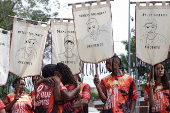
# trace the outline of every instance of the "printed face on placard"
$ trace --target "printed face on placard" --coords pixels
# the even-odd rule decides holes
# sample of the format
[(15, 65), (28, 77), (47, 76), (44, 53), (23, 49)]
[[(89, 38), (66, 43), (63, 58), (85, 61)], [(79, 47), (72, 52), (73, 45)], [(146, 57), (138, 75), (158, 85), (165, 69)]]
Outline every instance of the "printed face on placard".
[(145, 28), (146, 34), (151, 35), (154, 33), (155, 33), (157, 26), (156, 26), (153, 24), (149, 23), (145, 25)]
[(36, 39), (29, 39), (25, 41), (25, 44), (28, 51), (30, 51), (34, 49), (35, 44), (37, 44), (37, 43)]
[(92, 22), (87, 24), (88, 30), (88, 32), (92, 35), (96, 34), (98, 30), (98, 26), (97, 22)]

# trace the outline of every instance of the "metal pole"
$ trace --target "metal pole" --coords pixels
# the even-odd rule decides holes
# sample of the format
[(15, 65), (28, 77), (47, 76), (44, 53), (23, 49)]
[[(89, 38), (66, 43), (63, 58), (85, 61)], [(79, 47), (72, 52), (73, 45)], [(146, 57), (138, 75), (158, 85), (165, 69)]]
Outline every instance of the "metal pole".
[(129, 0), (129, 4), (127, 5), (129, 5), (128, 16), (128, 74), (131, 75), (131, 73), (130, 68), (131, 70), (130, 63), (131, 65), (130, 60), (130, 43), (131, 39), (130, 41), (131, 36), (130, 27), (130, 0)]
[[(137, 70), (138, 64), (136, 56), (135, 59), (135, 65), (136, 63), (135, 67), (135, 71), (136, 77), (135, 76), (136, 82), (137, 90), (139, 90), (138, 77), (138, 68)], [(136, 109), (135, 108), (135, 113), (139, 113), (139, 108), (139, 102), (138, 104), (139, 99), (136, 99), (136, 106), (137, 106)]]

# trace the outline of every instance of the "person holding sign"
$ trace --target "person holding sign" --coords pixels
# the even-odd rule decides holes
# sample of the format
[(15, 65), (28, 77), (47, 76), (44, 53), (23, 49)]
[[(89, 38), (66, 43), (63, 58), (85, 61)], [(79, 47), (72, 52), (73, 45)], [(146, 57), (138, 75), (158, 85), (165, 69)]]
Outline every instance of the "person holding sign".
[(94, 78), (94, 83), (98, 91), (99, 96), (102, 101), (104, 104), (103, 113), (133, 113), (135, 108), (136, 100), (138, 98), (139, 98), (136, 86), (134, 81), (132, 77), (124, 73), (121, 73), (119, 66), (121, 61), (119, 57), (116, 55), (114, 55), (114, 57), (110, 59), (106, 60), (106, 67), (111, 74), (105, 77), (100, 81), (99, 79), (99, 75), (97, 73)]
[[(81, 99), (80, 100), (76, 100), (76, 101), (73, 105), (74, 109), (75, 107), (75, 112), (73, 113), (88, 113), (88, 104), (90, 100), (91, 95), (90, 88), (89, 84), (85, 83), (83, 83), (83, 85), (81, 87), (80, 93), (79, 94), (81, 95)], [(81, 79), (78, 74), (74, 75), (73, 75), (76, 81), (81, 84)]]
[(15, 88), (15, 93), (13, 94), (8, 94), (4, 100), (5, 108), (6, 112), (13, 113), (32, 113), (33, 111), (32, 107), (33, 109), (32, 101), (31, 97), (26, 94), (24, 94), (25, 88), (25, 82), (23, 78), (16, 78), (13, 83), (13, 87)]
[(0, 113), (6, 113), (4, 107), (5, 109), (5, 106), (3, 102), (2, 101), (1, 99), (0, 102)]
[[(144, 99), (145, 101), (149, 101), (150, 107), (149, 105), (150, 110), (149, 108), (149, 113), (169, 113), (169, 97), (170, 99), (169, 92), (169, 78), (167, 70), (166, 70), (164, 65), (162, 64), (164, 63), (158, 63), (160, 64), (156, 64), (153, 69), (152, 67), (151, 70), (152, 72), (154, 68), (154, 70), (154, 74), (153, 73), (151, 73), (149, 81), (150, 82), (146, 84), (144, 91)], [(153, 76), (153, 74), (154, 75), (154, 79)]]

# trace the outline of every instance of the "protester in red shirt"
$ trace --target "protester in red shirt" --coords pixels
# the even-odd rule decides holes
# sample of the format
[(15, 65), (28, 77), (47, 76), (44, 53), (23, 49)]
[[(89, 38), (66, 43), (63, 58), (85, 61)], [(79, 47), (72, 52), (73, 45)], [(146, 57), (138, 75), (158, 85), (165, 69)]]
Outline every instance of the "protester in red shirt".
[(25, 82), (23, 78), (16, 78), (13, 83), (13, 87), (15, 88), (15, 93), (13, 94), (8, 94), (4, 100), (5, 108), (6, 112), (15, 113), (31, 113), (33, 112), (32, 105), (32, 100), (30, 96), (26, 94), (24, 94), (25, 88)]
[[(74, 98), (73, 97), (75, 94), (80, 91), (80, 86), (75, 88), (76, 87), (69, 88), (72, 90), (68, 90), (62, 83), (62, 82), (66, 83), (65, 82), (62, 78), (63, 75), (61, 74), (68, 74), (67, 69), (68, 71), (68, 67), (64, 67), (63, 64), (58, 63), (57, 65), (53, 64), (49, 64), (44, 67), (42, 71), (42, 76), (43, 74), (44, 79), (42, 79), (36, 84), (40, 84), (36, 91), (37, 92), (35, 102), (35, 112), (45, 112), (43, 113), (49, 112), (47, 113), (59, 112), (63, 110), (64, 105), (61, 106), (57, 103), (55, 102), (63, 101), (63, 98), (68, 99)], [(68, 78), (66, 79), (70, 80), (69, 75), (67, 76)], [(69, 82), (72, 83), (72, 81)], [(61, 78), (61, 82), (60, 80)]]
[[(73, 106), (75, 109), (74, 113), (88, 113), (88, 104), (90, 101), (91, 94), (90, 89), (90, 88), (89, 84), (85, 83), (84, 82), (81, 86), (81, 89), (79, 94), (81, 95), (81, 99), (77, 100), (76, 99), (73, 105)], [(80, 83), (81, 85), (81, 80), (78, 74), (74, 75), (73, 75), (76, 81)]]
[(106, 68), (107, 68), (109, 72), (113, 72), (111, 74), (103, 78), (100, 83), (99, 77), (97, 74), (95, 75), (94, 80), (94, 84), (95, 84), (100, 98), (104, 104), (103, 112), (101, 113), (133, 113), (135, 108), (136, 100), (138, 98), (139, 98), (136, 86), (134, 81), (132, 77), (124, 73), (121, 73), (119, 66), (121, 61), (119, 57), (116, 54), (113, 58), (106, 60)]
[(59, 76), (61, 81), (63, 84), (67, 89), (68, 90), (65, 90), (61, 91), (61, 94), (59, 98), (61, 99), (59, 103), (58, 101), (58, 108), (57, 112), (60, 113), (71, 113), (75, 111), (74, 107), (72, 106), (73, 102), (77, 96), (78, 97), (79, 97), (79, 93), (78, 92), (80, 91), (80, 87), (79, 85), (74, 78), (72, 73), (69, 67), (63, 63), (57, 63), (55, 74)]
[(0, 102), (0, 113), (6, 113), (4, 107), (5, 109), (5, 106), (3, 102), (2, 101), (1, 99)]
[[(160, 63), (156, 65), (153, 67), (155, 68), (151, 68), (151, 71), (150, 76), (149, 83), (146, 84), (144, 91), (144, 97), (145, 101), (149, 101), (150, 107), (149, 105), (150, 110), (149, 108), (149, 113), (169, 113), (169, 97), (170, 99), (169, 90), (169, 78), (167, 70), (166, 70), (164, 65), (162, 64), (164, 63)], [(154, 79), (153, 77), (154, 74)], [(154, 72), (153, 70), (154, 69)]]

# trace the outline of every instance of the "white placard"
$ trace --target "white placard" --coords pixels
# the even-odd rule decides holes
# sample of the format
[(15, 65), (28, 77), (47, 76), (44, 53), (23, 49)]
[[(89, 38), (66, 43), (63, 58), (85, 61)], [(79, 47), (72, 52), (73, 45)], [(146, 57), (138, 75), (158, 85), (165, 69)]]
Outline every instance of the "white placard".
[(40, 23), (37, 25), (30, 24), (23, 21), (24, 22), (18, 22), (16, 18), (14, 18), (13, 27), (13, 31), (11, 47), (10, 54), (10, 72), (11, 72), (20, 77), (26, 77), (31, 76), (40, 75), (42, 64), (45, 46), (48, 32), (48, 27), (42, 26)]

